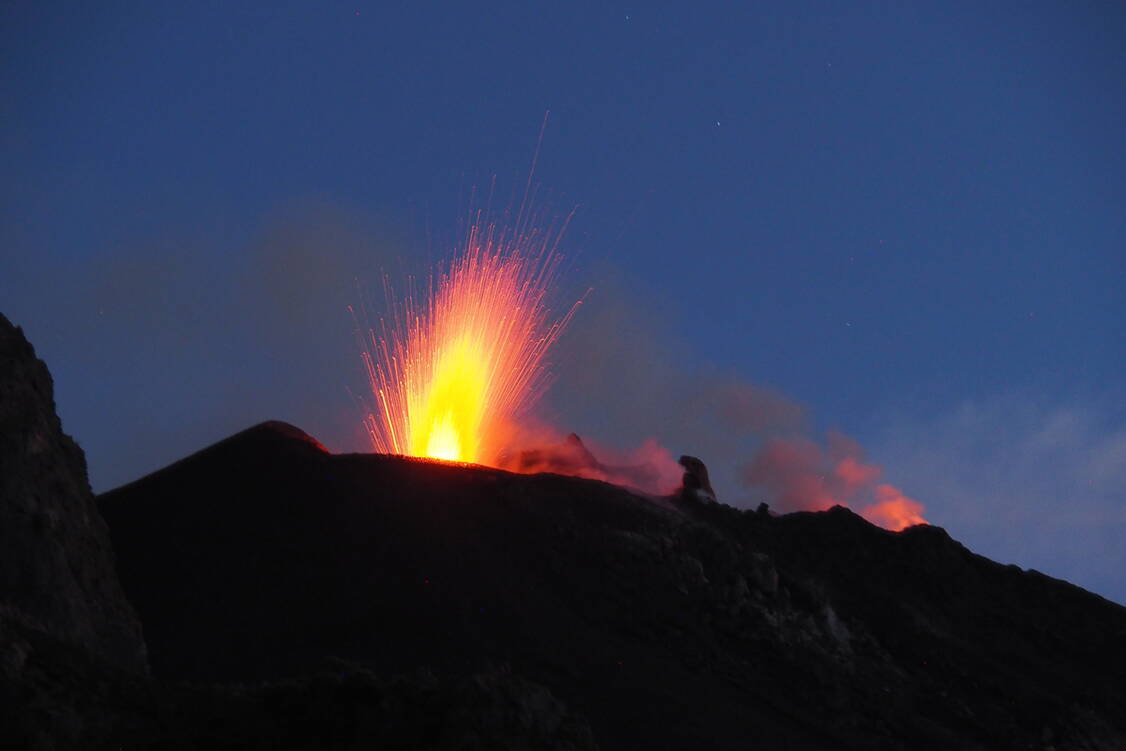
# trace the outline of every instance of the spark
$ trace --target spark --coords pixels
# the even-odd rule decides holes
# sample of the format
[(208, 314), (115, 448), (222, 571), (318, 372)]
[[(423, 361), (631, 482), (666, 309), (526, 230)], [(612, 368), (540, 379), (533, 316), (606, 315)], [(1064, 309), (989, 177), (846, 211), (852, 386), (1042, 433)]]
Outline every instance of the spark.
[(546, 355), (580, 305), (578, 300), (563, 317), (552, 320), (545, 299), (555, 280), (561, 259), (557, 249), (570, 217), (556, 231), (535, 230), (527, 205), (522, 204), (511, 229), (486, 219), (483, 211), (474, 212), (458, 255), (429, 286), (421, 303), (410, 293), (401, 305), (396, 304), (389, 284), (384, 283), (394, 317), (381, 323), (379, 332), (368, 328), (362, 354), (372, 402), (363, 422), (374, 449), (379, 452), (475, 463), (494, 463), (517, 419), (541, 396), (547, 385)]

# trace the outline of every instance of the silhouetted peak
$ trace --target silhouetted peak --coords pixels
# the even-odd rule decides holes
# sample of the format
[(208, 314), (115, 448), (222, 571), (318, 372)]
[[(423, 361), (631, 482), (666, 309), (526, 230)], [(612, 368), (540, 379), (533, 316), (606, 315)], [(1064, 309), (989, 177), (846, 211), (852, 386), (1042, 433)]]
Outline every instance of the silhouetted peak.
[(190, 467), (219, 458), (233, 467), (246, 467), (253, 463), (271, 463), (298, 457), (331, 455), (328, 449), (314, 438), (297, 427), (285, 422), (272, 420), (260, 423), (217, 442), (166, 467), (123, 486), (119, 489), (129, 488), (150, 478), (162, 476), (185, 467)]
[(324, 453), (330, 453), (326, 447), (310, 435), (299, 428), (287, 422), (275, 420), (270, 420), (258, 424), (241, 432), (231, 438), (248, 441), (295, 441), (310, 445)]

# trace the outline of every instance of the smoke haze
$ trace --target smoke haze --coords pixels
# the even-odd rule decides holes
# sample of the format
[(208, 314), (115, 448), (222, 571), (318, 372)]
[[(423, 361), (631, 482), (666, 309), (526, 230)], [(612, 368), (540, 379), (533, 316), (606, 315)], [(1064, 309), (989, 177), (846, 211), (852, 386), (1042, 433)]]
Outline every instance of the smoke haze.
[(158, 236), (125, 238), (83, 263), (55, 267), (50, 280), (38, 280), (29, 266), (26, 283), (55, 290), (50, 312), (35, 318), (17, 308), (6, 311), (27, 333), (56, 378), (56, 397), (66, 430), (75, 436), (88, 454), (92, 485), (100, 492), (129, 481), (256, 422), (276, 418), (297, 424), (336, 451), (366, 450), (357, 410), (348, 390), (361, 384), (349, 305), (358, 299), (357, 280), (376, 282), (384, 271), (395, 274), (407, 267), (426, 267), (425, 255), (402, 240), (407, 233), (385, 220), (315, 201), (286, 206), (260, 221), (258, 230), (247, 237), (232, 237), (221, 227), (169, 231)]
[(923, 506), (891, 485), (880, 483), (884, 469), (868, 460), (859, 442), (837, 431), (828, 431), (823, 442), (814, 438), (808, 409), (773, 388), (758, 385), (711, 367), (652, 305), (660, 296), (631, 293), (623, 276), (604, 265), (595, 272), (586, 304), (557, 348), (555, 359), (558, 382), (549, 399), (557, 425), (612, 445), (631, 446), (645, 438), (667, 448), (669, 456), (682, 453), (700, 457), (708, 466), (720, 501), (748, 507), (764, 500), (778, 511), (821, 510), (837, 505), (853, 506), (872, 522), (895, 530), (922, 521)]

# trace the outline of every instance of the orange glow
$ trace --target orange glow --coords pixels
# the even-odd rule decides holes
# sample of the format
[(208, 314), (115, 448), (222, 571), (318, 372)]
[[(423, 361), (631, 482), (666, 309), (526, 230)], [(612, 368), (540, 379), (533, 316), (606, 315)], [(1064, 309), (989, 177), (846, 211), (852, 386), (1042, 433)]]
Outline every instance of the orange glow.
[(928, 523), (922, 515), (924, 508), (922, 504), (906, 496), (897, 487), (887, 484), (881, 484), (875, 488), (876, 503), (863, 509), (860, 513), (872, 523), (893, 531), (899, 531), (913, 525)]
[(545, 356), (577, 308), (577, 302), (563, 318), (551, 321), (544, 301), (560, 263), (556, 250), (566, 224), (558, 232), (542, 233), (533, 229), (507, 230), (492, 224), (483, 224), (479, 212), (466, 234), (464, 247), (445, 273), (432, 283), (421, 306), (410, 296), (398, 307), (387, 290), (395, 312), (390, 324), (384, 321), (379, 334), (369, 329), (363, 355), (373, 402), (364, 422), (375, 451), (456, 461), (494, 464), (514, 421), (541, 395), (546, 385)]

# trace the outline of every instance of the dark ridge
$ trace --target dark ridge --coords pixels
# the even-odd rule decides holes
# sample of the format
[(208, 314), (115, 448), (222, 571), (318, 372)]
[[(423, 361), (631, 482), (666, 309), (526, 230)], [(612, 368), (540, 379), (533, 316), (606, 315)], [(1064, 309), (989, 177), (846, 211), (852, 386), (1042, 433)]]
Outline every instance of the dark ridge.
[(571, 711), (587, 719), (602, 748), (716, 748), (870, 749), (987, 748), (1110, 749), (1126, 745), (1126, 641), (1126, 610), (1069, 584), (975, 556), (935, 526), (888, 533), (844, 509), (777, 517), (718, 505), (666, 500), (663, 506), (612, 484), (556, 475), (521, 475), (480, 467), (376, 455), (331, 455), (297, 430), (265, 426), (249, 430), (99, 499), (121, 561), (123, 585), (144, 619), (154, 672), (165, 679), (203, 681), (277, 680), (311, 673), (331, 655), (391, 676), (423, 669), (463, 677), (500, 665), (548, 689)]
[(286, 439), (305, 443), (324, 453), (328, 453), (327, 449), (317, 440), (302, 430), (286, 422), (273, 420), (260, 423), (231, 438), (241, 438), (245, 440), (252, 440), (265, 441)]
[(170, 473), (191, 472), (193, 466), (215, 460), (215, 457), (236, 457), (267, 456), (277, 460), (316, 453), (329, 454), (328, 450), (317, 440), (297, 427), (283, 421), (270, 420), (252, 426), (150, 474), (109, 492), (117, 492), (138, 483), (147, 482)]

